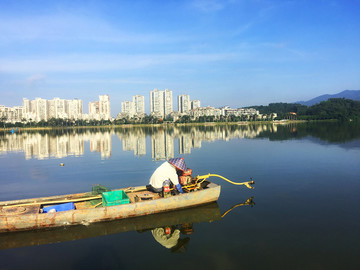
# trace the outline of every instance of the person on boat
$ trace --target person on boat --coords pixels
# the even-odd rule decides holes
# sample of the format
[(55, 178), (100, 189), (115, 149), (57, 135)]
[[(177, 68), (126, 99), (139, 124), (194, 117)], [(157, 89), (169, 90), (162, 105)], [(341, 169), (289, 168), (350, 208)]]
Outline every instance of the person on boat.
[(163, 191), (163, 185), (169, 181), (174, 185), (178, 192), (184, 193), (180, 184), (179, 181), (178, 175), (183, 173), (187, 168), (185, 162), (183, 158), (173, 158), (165, 162), (156, 169), (152, 175), (149, 182), (151, 188), (153, 192), (159, 193)]

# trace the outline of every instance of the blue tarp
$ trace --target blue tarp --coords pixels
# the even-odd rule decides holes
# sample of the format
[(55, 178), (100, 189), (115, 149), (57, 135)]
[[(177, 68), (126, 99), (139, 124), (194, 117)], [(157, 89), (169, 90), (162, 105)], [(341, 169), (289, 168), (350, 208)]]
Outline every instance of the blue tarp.
[(43, 213), (48, 213), (51, 209), (55, 209), (56, 211), (57, 212), (66, 211), (75, 209), (75, 206), (73, 202), (68, 203), (61, 204), (45, 207), (43, 209)]

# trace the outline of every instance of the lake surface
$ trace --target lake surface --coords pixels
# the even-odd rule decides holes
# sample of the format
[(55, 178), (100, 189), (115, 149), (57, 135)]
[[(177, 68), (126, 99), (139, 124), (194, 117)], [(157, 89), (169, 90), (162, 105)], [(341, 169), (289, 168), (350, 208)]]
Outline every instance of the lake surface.
[[(232, 185), (214, 177), (213, 181), (223, 186), (218, 202), (198, 208), (127, 220), (39, 232), (0, 234), (0, 269), (222, 269), (360, 269), (359, 255), (360, 249), (360, 126), (352, 123), (312, 123), (314, 124), (174, 127), (164, 128), (131, 128), (42, 131), (7, 133), (0, 133), (0, 201), (7, 200), (90, 191), (93, 184), (102, 184), (110, 188), (117, 188), (147, 184), (152, 173), (165, 159), (182, 156), (195, 175), (216, 173), (235, 181), (248, 181), (251, 177), (255, 182), (255, 190)], [(156, 234), (167, 228), (171, 230), (172, 238), (166, 242), (157, 241)]]

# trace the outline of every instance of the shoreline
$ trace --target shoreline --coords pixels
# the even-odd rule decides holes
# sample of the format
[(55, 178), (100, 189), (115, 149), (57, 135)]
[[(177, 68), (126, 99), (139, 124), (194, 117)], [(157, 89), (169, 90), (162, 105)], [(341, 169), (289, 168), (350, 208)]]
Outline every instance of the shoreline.
[(215, 122), (193, 123), (173, 123), (151, 124), (128, 124), (114, 125), (92, 126), (78, 126), (56, 127), (58, 126), (50, 127), (18, 127), (4, 128), (0, 128), (0, 131), (9, 131), (14, 130), (28, 131), (45, 130), (62, 130), (66, 129), (68, 130), (73, 129), (71, 130), (84, 129), (107, 129), (122, 128), (145, 127), (156, 127), (179, 126), (225, 126), (229, 125), (234, 126), (254, 125), (265, 124), (273, 124), (277, 125), (288, 124), (300, 123), (313, 122), (320, 122), (337, 121), (335, 120), (314, 120), (310, 121), (304, 120), (279, 120), (277, 121), (252, 121), (230, 122)]

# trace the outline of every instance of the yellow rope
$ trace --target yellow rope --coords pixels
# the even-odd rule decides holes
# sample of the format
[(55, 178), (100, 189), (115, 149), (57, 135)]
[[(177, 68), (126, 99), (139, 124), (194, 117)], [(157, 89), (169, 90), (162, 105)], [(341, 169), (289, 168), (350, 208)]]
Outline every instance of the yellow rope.
[(254, 184), (254, 181), (250, 181), (238, 183), (239, 182), (234, 182), (222, 176), (215, 174), (207, 174), (209, 175), (198, 176), (195, 178), (199, 180), (202, 179), (203, 179), (203, 181), (210, 177), (217, 177), (222, 179), (232, 184), (237, 185), (244, 185), (250, 189), (252, 189), (255, 187), (250, 186)]
[(251, 206), (255, 205), (255, 204), (252, 199), (255, 197), (251, 197), (244, 203), (240, 203), (233, 206), (224, 213), (221, 217), (222, 218), (223, 218), (231, 211), (236, 208), (240, 206), (244, 206), (251, 205)]

